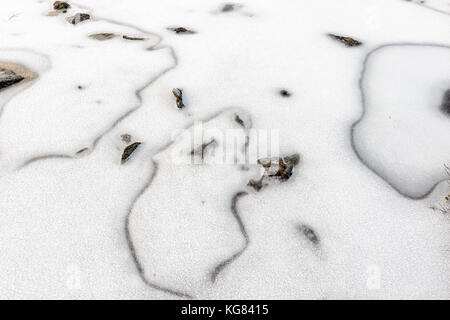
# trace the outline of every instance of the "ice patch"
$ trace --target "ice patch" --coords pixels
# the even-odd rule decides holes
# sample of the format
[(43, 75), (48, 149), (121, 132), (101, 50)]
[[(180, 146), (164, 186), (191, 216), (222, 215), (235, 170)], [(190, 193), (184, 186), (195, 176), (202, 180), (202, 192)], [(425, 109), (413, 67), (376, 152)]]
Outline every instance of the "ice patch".
[[(72, 156), (79, 150), (86, 147), (91, 148), (105, 132), (118, 121), (141, 104), (140, 92), (160, 76), (173, 67), (174, 63), (172, 51), (166, 47), (154, 48), (161, 41), (157, 35), (117, 23), (96, 19), (74, 26), (67, 23), (63, 16), (49, 17), (42, 14), (32, 18), (35, 23), (40, 23), (40, 28), (27, 28), (27, 34), (9, 35), (2, 39), (4, 44), (12, 48), (25, 43), (40, 55), (32, 54), (29, 49), (15, 50), (5, 50), (1, 52), (0, 61), (15, 61), (29, 66), (39, 74), (38, 80), (30, 87), (19, 94), (6, 100), (0, 120), (0, 135), (1, 165), (4, 170), (20, 167), (31, 161), (53, 155), (67, 157)], [(89, 35), (104, 32), (133, 37), (145, 37), (147, 41), (130, 41), (122, 36), (106, 41), (93, 40)], [(9, 31), (20, 30), (25, 27), (28, 20), (24, 19), (25, 13), (10, 26)], [(40, 42), (35, 41), (44, 32), (53, 35)], [(76, 9), (73, 5), (67, 14)]]
[(426, 8), (439, 12), (446, 14), (450, 14), (450, 1), (446, 0), (407, 0), (405, 1), (410, 1), (414, 3), (418, 4)]
[[(194, 296), (210, 285), (229, 262), (241, 252), (247, 241), (246, 235), (238, 217), (236, 206), (237, 199), (236, 194), (244, 186), (251, 172), (240, 170), (239, 164), (223, 164), (219, 157), (224, 154), (216, 150), (223, 148), (225, 153), (234, 152), (231, 146), (222, 139), (222, 133), (228, 129), (239, 130), (243, 138), (247, 132), (234, 120), (237, 110), (228, 110), (204, 124), (205, 129), (214, 129), (219, 135), (205, 136), (201, 143), (193, 146), (195, 151), (213, 139), (215, 144), (211, 145), (201, 153), (191, 152), (190, 134), (182, 135), (172, 144), (154, 157), (156, 173), (149, 187), (136, 203), (130, 215), (128, 227), (130, 240), (140, 269), (147, 282), (174, 292)], [(174, 156), (185, 158), (187, 164), (174, 163)], [(192, 157), (201, 157), (201, 161), (196, 164), (190, 164)], [(245, 144), (238, 144), (236, 150), (244, 152)], [(195, 124), (191, 129), (193, 135), (196, 129)], [(246, 141), (244, 138), (236, 141)]]
[(412, 198), (418, 198), (426, 196), (436, 184), (445, 179), (445, 171), (443, 167), (450, 157), (450, 119), (442, 111), (442, 99), (450, 87), (450, 48), (437, 45), (396, 44), (383, 46), (371, 52), (366, 59), (361, 84), (364, 108), (363, 116), (353, 127), (353, 141), (355, 150), (361, 158), (363, 162), (401, 193)]

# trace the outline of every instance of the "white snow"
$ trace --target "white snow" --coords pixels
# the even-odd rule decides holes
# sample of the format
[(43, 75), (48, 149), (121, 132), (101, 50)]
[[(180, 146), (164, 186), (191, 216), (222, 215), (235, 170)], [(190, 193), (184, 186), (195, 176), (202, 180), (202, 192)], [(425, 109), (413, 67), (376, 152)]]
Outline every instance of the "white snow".
[(402, 192), (410, 196), (419, 197), (426, 194), (437, 183), (446, 179), (446, 173), (441, 166), (448, 161), (449, 152), (448, 143), (449, 118), (439, 108), (445, 93), (450, 87), (450, 47), (440, 47), (409, 45), (387, 46), (372, 53), (367, 62), (362, 85), (365, 98), (365, 114), (354, 130), (356, 148), (366, 162), (377, 172)]
[(446, 0), (406, 0), (420, 5), (426, 8), (430, 9), (446, 14), (450, 14), (450, 1)]
[[(449, 66), (449, 20), (444, 1), (427, 2), (440, 12), (410, 1), (395, 0), (237, 1), (236, 10), (221, 12), (224, 2), (215, 0), (163, 1), (76, 0), (68, 12), (49, 17), (53, 1), (0, 1), (0, 62), (19, 63), (38, 74), (38, 78), (0, 91), (0, 298), (115, 298), (172, 299), (182, 297), (232, 299), (266, 298), (283, 299), (450, 298), (449, 216), (429, 208), (448, 194), (445, 167), (450, 162), (449, 117), (438, 109), (444, 91), (450, 89)], [(220, 162), (214, 150), (224, 145), (226, 153), (245, 150), (240, 139), (236, 149), (224, 144), (220, 134), (232, 128), (239, 138), (249, 136), (248, 150), (263, 143), (248, 133), (253, 130), (278, 132), (280, 155), (300, 154), (302, 159), (287, 182), (271, 182), (258, 193), (246, 183), (261, 176), (260, 167), (253, 162), (245, 165)], [(218, 144), (205, 149), (204, 164), (186, 164), (192, 149), (183, 133), (193, 131), (203, 119), (203, 127), (217, 129), (199, 143), (214, 137)], [(130, 133), (132, 142), (143, 142), (124, 165), (119, 161), (126, 144), (119, 136)], [(363, 45), (349, 48), (329, 36), (329, 32), (361, 40)], [(92, 19), (72, 26), (65, 19), (78, 12), (89, 13)], [(320, 241), (315, 246), (299, 229), (300, 224), (310, 226)], [(172, 88), (182, 88), (185, 108), (177, 110)], [(119, 36), (102, 42), (88, 37), (96, 33), (113, 33)], [(194, 30), (196, 34), (177, 34), (166, 28), (179, 26)], [(367, 102), (364, 115), (359, 82), (363, 69), (365, 75), (361, 84)], [(232, 210), (233, 197), (240, 192), (248, 193), (236, 202), (237, 219)], [(352, 149), (352, 127), (361, 118), (354, 131), (356, 152)], [(122, 39), (122, 35), (147, 38), (143, 41)], [(214, 276), (218, 266), (240, 252)], [(292, 96), (283, 98), (278, 91), (286, 88)], [(245, 124), (243, 128), (234, 118), (237, 112)], [(422, 197), (437, 182), (441, 181), (429, 195)]]
[[(211, 284), (212, 273), (215, 268), (245, 246), (245, 239), (239, 229), (239, 224), (231, 213), (232, 190), (238, 190), (246, 185), (251, 175), (243, 170), (241, 165), (213, 165), (222, 161), (220, 157), (224, 154), (233, 152), (224, 139), (225, 130), (239, 130), (241, 135), (245, 136), (245, 131), (234, 120), (235, 112), (228, 110), (204, 124), (203, 130), (219, 130), (215, 136), (203, 138), (206, 143), (213, 141), (204, 151), (203, 158), (199, 151), (194, 154), (196, 166), (190, 163), (191, 153), (189, 135), (183, 135), (165, 150), (154, 157), (156, 173), (151, 185), (137, 202), (130, 216), (129, 230), (138, 258), (144, 269), (146, 280), (162, 287), (190, 295)], [(187, 160), (176, 162), (171, 161), (175, 153)], [(244, 145), (240, 144), (236, 147), (241, 153), (244, 149)], [(198, 150), (202, 143), (194, 146), (193, 150)], [(223, 147), (225, 152), (218, 152)], [(238, 140), (245, 143), (245, 139)]]

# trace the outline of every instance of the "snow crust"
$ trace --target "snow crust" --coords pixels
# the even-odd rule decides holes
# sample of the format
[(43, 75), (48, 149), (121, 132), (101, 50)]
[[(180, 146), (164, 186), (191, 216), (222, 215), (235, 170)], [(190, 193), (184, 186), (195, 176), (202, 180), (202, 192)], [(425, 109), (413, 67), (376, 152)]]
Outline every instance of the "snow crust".
[[(53, 1), (0, 1), (0, 61), (20, 64), (39, 75), (31, 81), (0, 91), (0, 298), (114, 298), (171, 299), (175, 298), (258, 299), (449, 298), (449, 217), (429, 208), (448, 193), (444, 165), (450, 161), (449, 117), (438, 109), (445, 90), (449, 89), (448, 16), (444, 1), (426, 1), (440, 10), (400, 0), (240, 1), (234, 10), (222, 12), (224, 1), (76, 0), (67, 14), (49, 15)], [(273, 181), (258, 193), (246, 183), (261, 176), (260, 165), (213, 162), (199, 164), (173, 163), (173, 150), (183, 151), (183, 159), (190, 159), (190, 147), (174, 148), (185, 139), (179, 133), (195, 129), (199, 122), (220, 132), (234, 129), (244, 138), (250, 129), (278, 132), (279, 155), (300, 154), (301, 160), (288, 182)], [(131, 135), (131, 142), (143, 142), (124, 165), (119, 161), (127, 143), (121, 140), (123, 134)], [(363, 43), (351, 48), (329, 37), (329, 33), (351, 37)], [(79, 12), (91, 14), (91, 19), (72, 26), (65, 19)], [(172, 88), (182, 88), (185, 108), (177, 109)], [(119, 36), (101, 42), (88, 35), (111, 32)], [(180, 26), (196, 31), (192, 34), (176, 33), (166, 28)], [(319, 238), (315, 244), (306, 236), (304, 226)], [(218, 155), (205, 148), (204, 159), (214, 160)], [(236, 112), (242, 116), (244, 127), (234, 120)], [(142, 40), (126, 40), (123, 35), (146, 38)], [(288, 90), (290, 97), (280, 95), (280, 90)], [(250, 138), (248, 149), (256, 142)]]

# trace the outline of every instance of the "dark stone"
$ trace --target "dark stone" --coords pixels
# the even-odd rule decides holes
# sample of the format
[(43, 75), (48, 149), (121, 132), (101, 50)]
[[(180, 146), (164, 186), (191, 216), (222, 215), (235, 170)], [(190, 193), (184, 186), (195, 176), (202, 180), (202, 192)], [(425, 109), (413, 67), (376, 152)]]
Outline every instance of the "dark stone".
[(141, 143), (142, 142), (136, 142), (129, 145), (124, 149), (121, 159), (121, 164), (123, 164), (128, 160), (131, 155), (137, 148)]
[(177, 34), (195, 34), (196, 32), (192, 30), (187, 29), (183, 27), (177, 27), (173, 28), (167, 28), (167, 29), (176, 33)]
[(176, 99), (176, 104), (179, 109), (181, 109), (185, 107), (185, 106), (183, 102), (183, 96), (182, 98), (183, 93), (181, 89), (178, 88), (174, 88), (172, 91), (172, 92)]
[[(251, 118), (245, 115), (246, 114), (241, 114), (235, 113), (234, 116), (234, 121), (238, 124), (243, 128), (246, 129), (250, 129), (252, 126)], [(247, 138), (248, 140), (248, 137)]]
[(236, 5), (231, 3), (226, 3), (228, 4), (224, 4), (221, 10), (223, 12), (230, 12), (235, 10), (236, 9)]
[(235, 122), (236, 122), (240, 125), (245, 128), (245, 124), (243, 120), (241, 119), (239, 115), (236, 114), (235, 116), (235, 120), (234, 118)]
[(98, 34), (93, 34), (89, 35), (90, 38), (101, 41), (109, 40), (113, 39), (116, 35), (113, 33), (96, 33)]
[(292, 176), (294, 167), (300, 162), (300, 157), (297, 153), (292, 155), (280, 158), (269, 158), (259, 159), (257, 162), (263, 167), (265, 171), (261, 178), (257, 180), (252, 179), (246, 184), (253, 188), (258, 192), (269, 184), (263, 182), (267, 178), (272, 178), (277, 179), (281, 182), (285, 182)]
[(328, 34), (328, 36), (335, 40), (339, 41), (348, 47), (351, 47), (358, 46), (362, 45), (362, 42), (359, 41), (350, 37), (345, 36), (341, 36), (333, 34)]
[(291, 95), (292, 94), (288, 91), (284, 89), (281, 89), (283, 90), (279, 90), (281, 91), (279, 92), (282, 97), (290, 97)]
[(24, 78), (10, 70), (4, 69), (0, 69), (0, 90), (15, 84), (23, 80)]
[(54, 10), (58, 10), (62, 11), (66, 10), (70, 8), (70, 6), (67, 2), (59, 1), (55, 1), (53, 4), (53, 6)]
[(138, 41), (143, 41), (147, 39), (140, 37), (133, 37), (125, 35), (123, 35), (123, 39), (127, 40)]
[(444, 93), (444, 94), (442, 102), (440, 108), (441, 111), (446, 114), (450, 116), (450, 89)]
[(319, 237), (317, 235), (313, 229), (311, 227), (304, 224), (302, 224), (298, 226), (298, 229), (301, 233), (304, 236), (314, 245), (319, 245), (320, 241)]
[(300, 157), (297, 153), (292, 155), (280, 158), (270, 158), (262, 159), (258, 160), (258, 164), (260, 164), (265, 170), (265, 174), (269, 177), (274, 177), (282, 181), (287, 181), (291, 177), (293, 172), (293, 168), (299, 163)]
[(68, 18), (69, 23), (73, 24), (75, 25), (79, 23), (90, 19), (90, 15), (85, 13), (78, 13), (73, 16)]

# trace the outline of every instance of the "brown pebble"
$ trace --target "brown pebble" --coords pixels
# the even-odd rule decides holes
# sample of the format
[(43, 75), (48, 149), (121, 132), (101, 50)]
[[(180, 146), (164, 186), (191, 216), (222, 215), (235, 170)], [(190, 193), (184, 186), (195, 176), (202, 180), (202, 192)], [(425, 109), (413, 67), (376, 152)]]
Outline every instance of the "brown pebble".
[(179, 109), (181, 109), (185, 107), (185, 106), (183, 102), (183, 94), (182, 90), (178, 88), (174, 88), (172, 91), (172, 92), (176, 99), (176, 104)]
[(183, 27), (169, 27), (167, 29), (176, 33), (177, 34), (195, 34), (196, 32), (192, 30), (187, 29)]
[(92, 34), (88, 36), (91, 38), (100, 41), (110, 40), (117, 36), (113, 33), (95, 33), (97, 34)]
[(70, 4), (66, 3), (68, 2), (59, 1), (55, 1), (53, 4), (54, 11), (55, 10), (66, 10), (70, 8)]
[(284, 89), (280, 90), (279, 92), (282, 97), (290, 97), (291, 95), (292, 94), (288, 91)]
[(328, 36), (334, 39), (339, 41), (344, 44), (348, 47), (351, 47), (363, 45), (361, 44), (363, 43), (359, 41), (350, 37), (345, 36), (341, 36), (333, 34), (328, 34)]
[(124, 34), (122, 38), (126, 40), (137, 41), (142, 41), (147, 40), (146, 38), (138, 37), (133, 37), (125, 35)]

